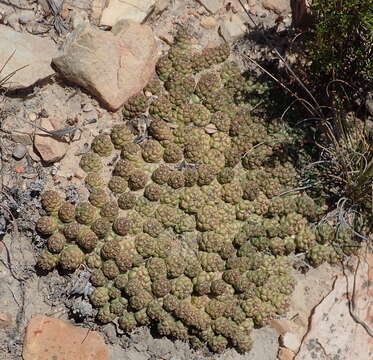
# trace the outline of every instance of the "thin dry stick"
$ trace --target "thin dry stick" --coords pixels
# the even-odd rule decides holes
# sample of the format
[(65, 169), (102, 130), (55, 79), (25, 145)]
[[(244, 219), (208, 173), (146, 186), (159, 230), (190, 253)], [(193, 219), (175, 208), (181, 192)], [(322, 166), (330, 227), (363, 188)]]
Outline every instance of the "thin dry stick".
[(318, 115), (314, 112), (314, 107), (309, 102), (304, 99), (301, 98), (291, 90), (284, 84), (272, 74), (263, 67), (253, 59), (249, 57), (247, 58), (252, 62), (259, 68), (274, 80), (294, 97), (303, 104), (303, 106), (314, 116)]
[[(308, 95), (314, 104), (314, 106), (311, 105), (312, 109), (316, 110), (316, 114), (321, 118), (324, 118), (324, 116), (320, 106), (316, 99), (312, 94), (311, 92), (295, 73), (287, 62), (281, 55), (277, 49), (271, 45), (264, 33), (263, 36), (267, 43), (272, 49), (280, 60), (282, 61), (286, 68), (296, 80), (298, 83)], [(248, 11), (243, 4), (241, 0), (239, 0), (239, 2), (244, 11), (256, 28), (258, 26)], [(287, 87), (282, 84), (282, 86), (294, 96), (298, 97), (290, 91)]]
[(345, 267), (342, 261), (342, 265), (343, 269), (343, 273), (346, 279), (346, 285), (347, 291), (346, 291), (348, 302), (349, 312), (354, 321), (363, 327), (366, 332), (367, 332), (369, 336), (373, 337), (373, 331), (366, 322), (365, 322), (357, 315), (356, 310), (356, 304), (355, 300), (356, 290), (356, 280), (357, 274), (360, 264), (360, 256), (358, 256), (358, 262), (356, 267), (354, 271), (353, 286), (351, 295), (350, 296), (349, 285), (348, 274), (346, 274)]

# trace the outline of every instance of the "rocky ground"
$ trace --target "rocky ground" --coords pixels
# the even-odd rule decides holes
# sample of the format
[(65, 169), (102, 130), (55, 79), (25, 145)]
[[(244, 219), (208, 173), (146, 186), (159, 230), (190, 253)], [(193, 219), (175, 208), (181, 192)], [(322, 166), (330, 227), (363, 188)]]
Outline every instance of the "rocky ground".
[[(290, 2), (285, 0), (244, 0), (246, 13), (238, 1), (214, 0), (133, 0), (124, 2), (115, 0), (9, 0), (0, 2), (0, 85), (7, 90), (0, 95), (1, 201), (0, 214), (0, 359), (51, 359), (51, 353), (56, 354), (55, 359), (121, 359), (125, 360), (168, 359), (240, 359), (245, 360), (298, 359), (371, 359), (373, 351), (372, 335), (358, 320), (372, 324), (372, 291), (371, 286), (373, 259), (368, 255), (359, 263), (352, 259), (350, 266), (343, 270), (326, 264), (304, 271), (304, 263), (294, 273), (297, 283), (286, 318), (273, 319), (270, 325), (253, 331), (253, 348), (249, 353), (241, 355), (231, 348), (218, 356), (205, 350), (194, 351), (184, 342), (159, 338), (151, 328), (139, 328), (129, 336), (120, 334), (114, 325), (97, 326), (89, 315), (82, 321), (73, 314), (81, 299), (76, 293), (86, 273), (84, 268), (62, 277), (56, 270), (46, 275), (35, 270), (36, 258), (46, 242), (34, 231), (35, 223), (43, 212), (38, 199), (44, 188), (58, 188), (72, 203), (87, 197), (81, 184), (85, 176), (79, 165), (80, 155), (88, 151), (93, 138), (121, 121), (121, 112), (117, 111), (129, 97), (142, 89), (153, 75), (155, 62), (168, 49), (179, 26), (188, 26), (198, 40), (197, 47), (210, 47), (221, 43), (222, 39), (232, 44), (234, 58), (244, 70), (251, 66), (246, 56), (259, 60), (268, 55), (248, 14), (256, 24), (273, 31), (279, 48), (287, 42), (280, 34), (292, 22)], [(353, 300), (352, 314), (347, 304)], [(1, 80), (11, 73), (7, 81)]]

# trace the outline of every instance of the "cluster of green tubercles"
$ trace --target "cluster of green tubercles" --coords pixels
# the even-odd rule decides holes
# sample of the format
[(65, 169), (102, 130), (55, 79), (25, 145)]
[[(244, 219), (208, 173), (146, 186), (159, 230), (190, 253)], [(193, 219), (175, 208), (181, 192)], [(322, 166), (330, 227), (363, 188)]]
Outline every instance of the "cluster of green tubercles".
[[(116, 321), (122, 330), (129, 332), (138, 326), (155, 324), (160, 335), (187, 341), (196, 347), (207, 344), (212, 351), (219, 352), (230, 346), (241, 352), (249, 351), (251, 346), (250, 333), (253, 326), (262, 326), (275, 316), (284, 314), (293, 286), (289, 253), (304, 252), (314, 265), (339, 257), (331, 245), (335, 234), (326, 223), (315, 228), (309, 225), (319, 219), (322, 209), (307, 195), (288, 191), (297, 186), (297, 174), (291, 160), (278, 141), (272, 141), (273, 126), (251, 115), (248, 108), (236, 101), (243, 93), (255, 87), (255, 81), (248, 84), (235, 65), (226, 62), (230, 51), (226, 44), (191, 55), (193, 42), (185, 31), (180, 31), (168, 55), (159, 60), (156, 76), (141, 94), (132, 97), (124, 107), (124, 118), (135, 121), (139, 114), (150, 114), (146, 137), (142, 139), (125, 123), (113, 127), (110, 135), (98, 135), (93, 141), (91, 151), (81, 157), (80, 166), (87, 174), (85, 185), (90, 193), (88, 201), (73, 205), (64, 203), (56, 191), (47, 191), (42, 196), (42, 204), (49, 215), (41, 218), (37, 224), (37, 232), (48, 238), (47, 247), (41, 254), (37, 265), (44, 270), (51, 270), (58, 266), (70, 272), (85, 264), (93, 271), (90, 280), (94, 288), (89, 300), (98, 311), (97, 319), (101, 324)], [(345, 232), (340, 246), (351, 245), (351, 238)], [(152, 92), (151, 102), (145, 97), (148, 92)], [(103, 167), (110, 163), (110, 175)]]

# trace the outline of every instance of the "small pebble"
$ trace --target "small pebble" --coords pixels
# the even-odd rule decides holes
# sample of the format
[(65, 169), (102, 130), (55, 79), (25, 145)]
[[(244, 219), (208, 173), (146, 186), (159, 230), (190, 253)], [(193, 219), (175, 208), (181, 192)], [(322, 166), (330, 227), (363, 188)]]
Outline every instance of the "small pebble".
[(91, 103), (86, 103), (83, 107), (83, 109), (82, 107), (83, 112), (90, 112), (96, 109), (94, 107)]
[(15, 159), (18, 160), (22, 159), (26, 154), (27, 152), (27, 150), (26, 146), (20, 143), (17, 143), (15, 146), (12, 154)]
[(200, 23), (203, 28), (208, 29), (212, 29), (212, 28), (216, 27), (217, 23), (215, 19), (214, 18), (210, 16), (211, 17), (206, 17), (202, 19)]
[(33, 122), (34, 121), (37, 119), (37, 114), (33, 112), (29, 113), (28, 116), (29, 120)]

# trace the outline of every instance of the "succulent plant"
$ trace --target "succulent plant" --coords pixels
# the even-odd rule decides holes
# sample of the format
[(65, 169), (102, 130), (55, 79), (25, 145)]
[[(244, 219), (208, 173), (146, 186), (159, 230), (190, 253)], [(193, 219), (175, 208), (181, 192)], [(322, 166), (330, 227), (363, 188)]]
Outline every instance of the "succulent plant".
[(119, 207), (116, 201), (112, 200), (107, 202), (101, 207), (100, 211), (100, 215), (104, 218), (105, 218), (109, 221), (113, 222), (118, 215), (119, 213)]
[(110, 156), (114, 149), (113, 144), (109, 135), (102, 134), (95, 137), (92, 142), (91, 147), (92, 150), (99, 155), (105, 157)]
[(75, 222), (71, 222), (73, 223), (66, 224), (62, 229), (62, 232), (66, 238), (66, 239), (70, 240), (74, 240), (78, 235), (80, 231), (82, 226), (79, 224)]
[(56, 254), (60, 253), (63, 249), (66, 243), (66, 239), (64, 235), (63, 234), (59, 232), (55, 232), (55, 233), (51, 235), (48, 239), (47, 244), (48, 249), (51, 253)]
[[(89, 298), (97, 313), (97, 321), (101, 323), (116, 322), (125, 333), (139, 326), (153, 326), (161, 335), (188, 342), (199, 348), (206, 345), (214, 352), (221, 352), (230, 346), (243, 353), (251, 349), (250, 332), (254, 326), (263, 326), (271, 319), (286, 312), (289, 296), (293, 290), (291, 253), (305, 252), (306, 259), (315, 267), (325, 261), (334, 262), (343, 255), (355, 253), (360, 244), (346, 228), (336, 232), (332, 224), (324, 223), (314, 228), (309, 222), (318, 222), (323, 209), (309, 195), (286, 191), (298, 186), (297, 171), (290, 156), (278, 142), (278, 136), (286, 136), (286, 142), (293, 140), (282, 120), (269, 122), (253, 114), (246, 102), (252, 105), (263, 89), (251, 75), (241, 73), (235, 63), (223, 63), (229, 55), (229, 46), (225, 44), (198, 52), (193, 49), (190, 34), (183, 27), (177, 34), (168, 54), (159, 60), (156, 68), (157, 74), (145, 88), (154, 95), (151, 99), (143, 91), (132, 97), (124, 104), (123, 115), (129, 123), (140, 114), (149, 114), (146, 138), (136, 138), (127, 123), (116, 124), (109, 135), (98, 135), (92, 142), (90, 152), (82, 156), (80, 166), (88, 173), (83, 184), (88, 191), (88, 200), (74, 205), (63, 202), (54, 190), (48, 190), (42, 197), (42, 205), (50, 216), (41, 217), (36, 226), (37, 231), (47, 239), (47, 245), (40, 255), (37, 266), (46, 272), (59, 266), (71, 272), (84, 263), (92, 270), (90, 281), (94, 289)], [(110, 155), (116, 160), (104, 164), (102, 157)]]
[(123, 115), (126, 117), (131, 118), (146, 112), (148, 105), (148, 99), (144, 94), (140, 92), (140, 93), (134, 95), (129, 98), (124, 105), (123, 110)]
[(134, 137), (130, 130), (127, 126), (123, 124), (124, 125), (115, 125), (112, 129), (110, 137), (113, 144), (116, 149), (120, 149), (121, 148), (127, 143), (131, 141), (132, 141), (133, 137)]
[(112, 176), (110, 180), (109, 181), (108, 186), (111, 191), (116, 194), (120, 194), (125, 192), (126, 191), (128, 187), (128, 183), (126, 180), (119, 176)]
[(93, 231), (88, 228), (82, 228), (78, 235), (76, 239), (76, 243), (85, 251), (89, 252), (95, 249), (96, 246), (98, 242), (98, 237)]
[(62, 204), (58, 211), (58, 216), (61, 221), (65, 223), (69, 223), (75, 220), (75, 205), (72, 204), (68, 202), (66, 202)]
[(78, 246), (74, 245), (70, 245), (66, 247), (63, 250), (60, 254), (59, 263), (64, 270), (76, 270), (84, 261), (84, 254), (83, 252)]
[(103, 207), (109, 200), (109, 197), (107, 191), (103, 189), (98, 189), (91, 191), (89, 196), (88, 199), (91, 204), (96, 207), (99, 208)]
[(57, 219), (51, 216), (43, 216), (37, 221), (36, 226), (36, 231), (40, 233), (42, 235), (50, 235), (57, 231), (59, 225)]
[(93, 172), (99, 171), (102, 167), (101, 157), (97, 154), (92, 152), (87, 152), (89, 153), (84, 154), (81, 159), (80, 162), (80, 166), (86, 173)]
[(91, 225), (98, 216), (98, 212), (97, 209), (88, 202), (83, 202), (78, 204), (77, 205), (75, 209), (75, 217), (78, 223), (86, 225)]
[(149, 140), (147, 141), (146, 141), (142, 148), (142, 156), (145, 161), (149, 163), (155, 163), (159, 162), (162, 158), (163, 154), (163, 148), (159, 142), (155, 140)]
[(128, 185), (129, 187), (132, 191), (136, 191), (144, 188), (148, 180), (147, 174), (143, 171), (139, 169), (135, 169), (129, 177), (128, 181)]
[(53, 254), (46, 249), (43, 249), (39, 256), (36, 264), (39, 269), (43, 271), (49, 271), (53, 270), (56, 266), (58, 262), (58, 258), (59, 259), (57, 255)]
[(58, 192), (57, 192), (53, 190), (48, 190), (44, 192), (43, 192), (41, 196), (41, 203), (44, 209), (49, 213), (55, 213), (58, 211), (62, 204), (62, 199)]

